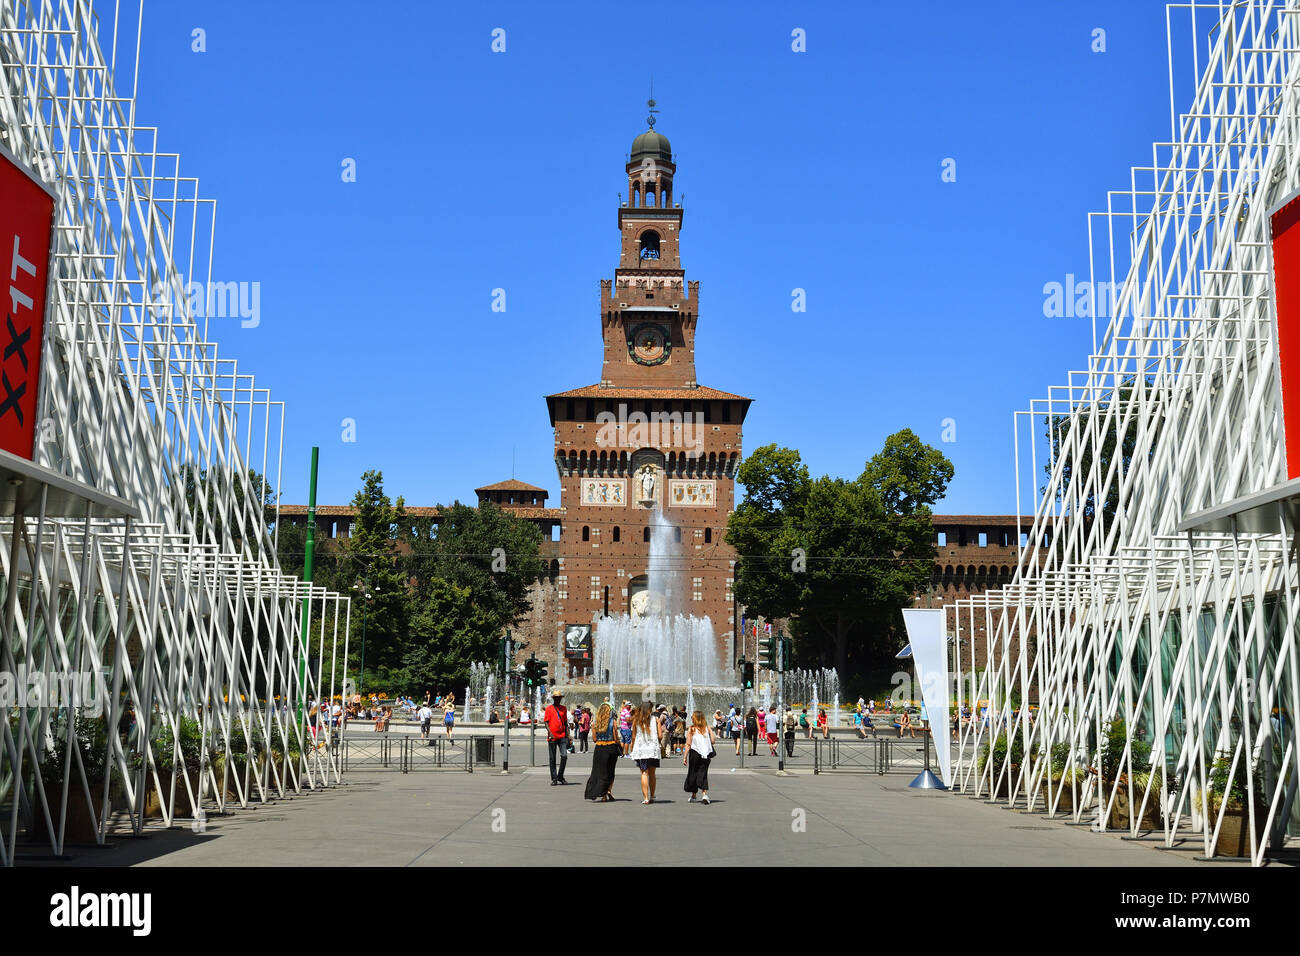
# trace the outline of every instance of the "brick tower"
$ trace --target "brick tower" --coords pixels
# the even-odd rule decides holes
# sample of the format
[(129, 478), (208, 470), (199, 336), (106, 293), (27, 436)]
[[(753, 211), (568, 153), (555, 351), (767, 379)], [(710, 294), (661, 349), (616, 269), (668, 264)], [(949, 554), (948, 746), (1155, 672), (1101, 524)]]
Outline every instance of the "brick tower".
[(734, 554), (721, 540), (734, 502), (734, 479), (742, 454), (742, 427), (751, 399), (697, 384), (694, 352), (699, 283), (686, 281), (679, 250), (684, 210), (672, 197), (676, 167), (668, 139), (654, 129), (654, 100), (647, 130), (634, 140), (627, 165), (628, 199), (619, 207), (620, 258), (612, 280), (601, 280), (602, 371), (599, 383), (547, 396), (564, 517), (560, 537), (559, 615), (565, 665), (557, 674), (581, 673), (591, 666), (592, 641), (599, 642), (600, 617), (641, 612), (663, 598), (649, 589), (647, 571), (652, 513), (657, 506), (673, 528), (674, 609), (713, 620), (720, 661), (732, 660), (734, 616), (732, 589)]

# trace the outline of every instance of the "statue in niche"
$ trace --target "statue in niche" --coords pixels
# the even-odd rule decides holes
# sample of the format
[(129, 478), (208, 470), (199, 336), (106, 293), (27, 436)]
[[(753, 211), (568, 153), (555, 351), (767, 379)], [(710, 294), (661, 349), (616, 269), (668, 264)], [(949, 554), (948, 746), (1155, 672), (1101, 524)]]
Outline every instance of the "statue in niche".
[(655, 501), (655, 471), (653, 465), (647, 464), (640, 471), (640, 486), (641, 490), (640, 501)]

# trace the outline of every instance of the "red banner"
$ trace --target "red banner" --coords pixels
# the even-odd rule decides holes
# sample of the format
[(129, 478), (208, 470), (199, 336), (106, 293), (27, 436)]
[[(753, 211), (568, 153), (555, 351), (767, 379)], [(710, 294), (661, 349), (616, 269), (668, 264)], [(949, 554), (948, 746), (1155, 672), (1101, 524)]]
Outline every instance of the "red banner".
[(1296, 197), (1276, 211), (1271, 217), (1274, 284), (1277, 319), (1278, 351), (1283, 409), (1288, 479), (1300, 478), (1300, 197)]
[(0, 258), (8, 291), (5, 300), (5, 326), (0, 336), (0, 449), (30, 460), (34, 457), (37, 404), (55, 198), (38, 181), (6, 155), (0, 152)]

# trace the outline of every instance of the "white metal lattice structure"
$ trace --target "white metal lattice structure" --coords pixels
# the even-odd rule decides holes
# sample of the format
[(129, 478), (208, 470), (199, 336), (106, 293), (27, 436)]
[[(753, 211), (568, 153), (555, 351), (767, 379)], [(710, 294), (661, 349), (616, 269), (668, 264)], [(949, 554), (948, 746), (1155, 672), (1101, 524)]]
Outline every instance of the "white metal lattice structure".
[[(1119, 294), (1109, 324), (1094, 324), (1094, 350), (1085, 368), (1016, 417), (1017, 497), (1026, 486), (1036, 514), (1017, 574), (1010, 586), (956, 603), (950, 617), (957, 650), (958, 699), (975, 714), (961, 729), (957, 773), (960, 788), (1109, 828), (1158, 831), (1168, 847), (1189, 839), (1211, 856), (1228, 817), (1229, 800), (1214, 800), (1211, 773), (1216, 757), (1226, 760), (1243, 793), (1252, 863), (1297, 831), (1297, 665), (1300, 589), (1292, 523), (1278, 506), (1274, 533), (1178, 532), (1186, 517), (1282, 483), (1285, 475), (1273, 311), (1269, 211), (1300, 188), (1300, 1), (1253, 0), (1234, 3), (1175, 3), (1167, 7), (1171, 135), (1090, 220), (1092, 280), (1113, 281)], [(981, 626), (989, 637), (983, 658), (972, 662), (967, 639)]]
[[(157, 791), (167, 823), (185, 807), (220, 807), (338, 782), (339, 760), (313, 738), (310, 704), (345, 688), (349, 600), (280, 573), (275, 554), (276, 509), (267, 486), (279, 487), (284, 408), (209, 339), (209, 308), (196, 316), (186, 290), (192, 280), (210, 290), (216, 204), (200, 196), (196, 179), (180, 175), (180, 156), (160, 150), (158, 131), (137, 123), (135, 101), (142, 10), (134, 3), (99, 4), (100, 20), (88, 0), (3, 0), (0, 4), (0, 142), (57, 192), (55, 254), (43, 361), (36, 463), (125, 502), (138, 516), (55, 515), (45, 496), (18, 517), (0, 519), (0, 565), (8, 595), (0, 638), (0, 671), (11, 674), (99, 675), (105, 700), (100, 721), (95, 707), (73, 708), (21, 697), (0, 724), (0, 865), (12, 864), (20, 833), (61, 854), (73, 819), (87, 814), (99, 843), (114, 812), (140, 830), (148, 791)], [(188, 771), (181, 756), (184, 721), (198, 727), (200, 767)], [(313, 634), (309, 651), (300, 640), (304, 612)]]

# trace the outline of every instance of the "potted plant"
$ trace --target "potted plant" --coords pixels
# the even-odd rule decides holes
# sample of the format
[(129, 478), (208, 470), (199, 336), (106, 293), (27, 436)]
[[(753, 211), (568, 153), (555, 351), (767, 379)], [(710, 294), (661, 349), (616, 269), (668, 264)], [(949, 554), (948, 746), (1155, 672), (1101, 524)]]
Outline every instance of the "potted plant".
[[(194, 816), (194, 806), (184, 778), (188, 778), (196, 796), (201, 783), (200, 775), (204, 762), (204, 754), (202, 727), (198, 720), (182, 715), (178, 720), (178, 734), (173, 734), (169, 721), (161, 720), (150, 743), (162, 790), (155, 788), (152, 773), (146, 772), (145, 816), (162, 817), (162, 805), (170, 799), (174, 787), (175, 795), (174, 816)], [(142, 755), (136, 760), (139, 766), (147, 766)], [(176, 766), (175, 755), (179, 748), (180, 766)], [(185, 776), (178, 779), (178, 769)]]
[[(64, 832), (65, 843), (95, 843), (98, 835), (95, 820), (99, 808), (103, 785), (109, 769), (106, 753), (108, 744), (107, 723), (103, 717), (78, 717), (74, 718), (71, 738), (80, 754), (82, 770), (91, 795), (91, 804), (87, 803), (76, 761), (73, 757), (69, 783)], [(55, 743), (45, 752), (38, 769), (56, 831), (66, 762), (68, 758), (66, 737), (67, 712), (63, 710), (50, 726)], [(39, 800), (33, 797), (34, 834), (38, 839), (49, 838)]]
[(1098, 754), (1096, 769), (1103, 785), (1100, 799), (1104, 802), (1109, 800), (1112, 789), (1116, 791), (1108, 823), (1109, 828), (1128, 830), (1132, 828), (1133, 808), (1130, 804), (1129, 791), (1131, 786), (1134, 800), (1139, 807), (1146, 801), (1139, 827), (1149, 830), (1159, 829), (1163, 815), (1160, 800), (1162, 776), (1161, 768), (1151, 765), (1151, 744), (1138, 736), (1129, 743), (1130, 759), (1128, 772), (1121, 772), (1122, 762), (1127, 736), (1126, 722), (1120, 717), (1106, 724)]
[(1048, 774), (1041, 786), (1042, 796), (1046, 806), (1050, 807), (1053, 799), (1057, 799), (1056, 810), (1071, 813), (1075, 807), (1076, 796), (1087, 773), (1086, 769), (1077, 762), (1074, 767), (1070, 767), (1071, 746), (1068, 742), (1059, 741), (1050, 748)]
[[(1214, 849), (1215, 856), (1246, 857), (1251, 856), (1250, 821), (1247, 793), (1247, 769), (1244, 755), (1238, 760), (1236, 770), (1232, 771), (1232, 753), (1221, 750), (1212, 764), (1208, 778), (1206, 805), (1208, 814), (1207, 827), (1213, 828), (1222, 809), (1223, 817)], [(1262, 788), (1257, 780), (1254, 785), (1253, 800), (1255, 807), (1255, 840), (1256, 846), (1265, 839), (1266, 808)]]
[[(212, 763), (213, 771), (219, 787), (224, 779), (227, 799), (238, 800), (238, 786), (235, 779), (242, 781), (246, 796), (252, 784), (248, 771), (251, 763), (255, 765), (266, 751), (266, 744), (260, 728), (255, 722), (250, 722), (247, 735), (238, 717), (233, 717), (231, 724), (231, 729), (223, 749), (218, 741)], [(229, 767), (229, 779), (225, 779), (227, 763)]]
[(991, 795), (995, 797), (1009, 797), (1011, 787), (1015, 782), (1024, 761), (1024, 749), (1022, 734), (1012, 734), (1009, 739), (1006, 731), (1002, 731), (993, 740), (982, 745), (978, 760), (978, 768), (981, 776), (991, 760)]

